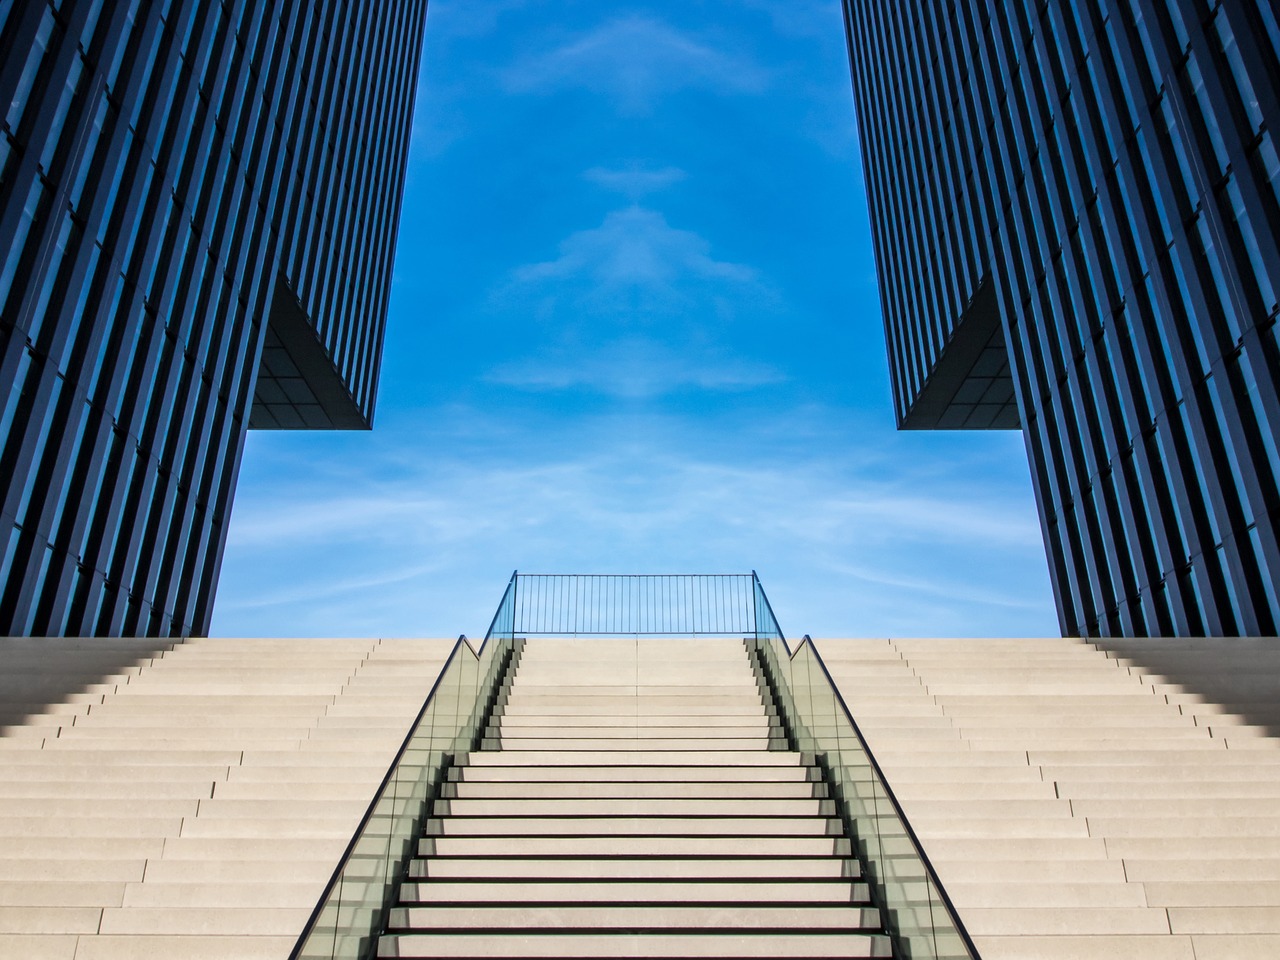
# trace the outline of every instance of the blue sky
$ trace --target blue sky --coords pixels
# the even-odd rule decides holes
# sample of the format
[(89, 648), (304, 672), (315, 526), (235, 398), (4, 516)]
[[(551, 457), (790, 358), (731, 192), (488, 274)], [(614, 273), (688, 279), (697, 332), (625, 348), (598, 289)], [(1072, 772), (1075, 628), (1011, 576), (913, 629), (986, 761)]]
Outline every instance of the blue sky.
[(481, 636), (511, 572), (759, 572), (786, 633), (832, 636), (1055, 635), (1057, 626), (1022, 441), (1017, 433), (903, 433), (895, 432), (839, 0), (689, 0), (680, 4), (552, 0), (431, 0), (375, 426), (371, 433), (250, 433), (211, 630), (216, 635)]

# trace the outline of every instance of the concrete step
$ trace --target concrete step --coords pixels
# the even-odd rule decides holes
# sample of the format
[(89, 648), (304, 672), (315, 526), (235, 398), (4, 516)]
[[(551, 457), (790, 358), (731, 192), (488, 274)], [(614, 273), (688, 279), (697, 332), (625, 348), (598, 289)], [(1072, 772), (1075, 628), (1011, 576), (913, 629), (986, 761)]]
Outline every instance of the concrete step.
[(861, 874), (857, 859), (801, 856), (765, 858), (752, 856), (724, 857), (623, 856), (595, 858), (573, 857), (556, 858), (513, 856), (484, 858), (479, 856), (451, 857), (438, 856), (411, 860), (409, 875), (413, 878), (515, 880), (553, 877), (559, 880), (684, 879), (716, 880), (765, 879), (780, 881), (823, 879), (853, 879)]
[[(548, 764), (541, 765), (527, 762), (515, 762), (498, 765), (485, 762), (486, 754), (472, 754), (467, 767), (455, 769), (454, 777), (464, 782), (623, 782), (640, 781), (652, 783), (665, 782), (685, 783), (750, 781), (755, 782), (808, 782), (815, 776), (810, 769), (793, 760), (787, 764), (751, 765), (744, 763), (669, 764), (617, 765), (584, 762)], [(246, 776), (250, 772), (236, 770), (231, 774), (230, 780)], [(575, 756), (574, 761), (586, 760)], [(529, 761), (525, 755), (518, 759)]]
[[(427, 831), (435, 836), (503, 836), (515, 839), (530, 836), (687, 836), (714, 835), (747, 838), (766, 836), (832, 836), (842, 828), (838, 821), (829, 821), (811, 816), (787, 817), (744, 817), (620, 816), (533, 816), (525, 818), (510, 816), (471, 817), (451, 816), (428, 820)], [(199, 821), (187, 821), (185, 835), (215, 835), (200, 831)], [(1084, 832), (1082, 826), (1072, 829), (1070, 835)], [(262, 824), (261, 829), (268, 831), (270, 824)], [(143, 824), (134, 828), (144, 830)]]
[(93, 907), (120, 906), (128, 885), (123, 882), (61, 879), (17, 880), (6, 872), (6, 878), (0, 881), (0, 908), (17, 907)]
[(704, 879), (684, 880), (664, 878), (647, 880), (627, 879), (582, 881), (539, 878), (531, 880), (488, 880), (431, 879), (403, 884), (401, 895), (401, 904), (430, 903), (434, 904), (457, 903), (509, 904), (516, 903), (601, 904), (712, 903), (733, 904), (820, 903), (845, 905), (870, 903), (867, 885), (842, 878), (822, 880), (794, 880), (781, 884), (771, 878), (752, 881), (741, 879), (722, 881)]
[[(254, 884), (277, 883), (285, 884), (297, 882), (300, 872), (297, 863), (287, 860), (211, 860), (189, 859), (184, 860), (154, 859), (146, 863), (146, 883), (161, 885), (199, 884), (210, 885), (235, 885), (246, 882)], [(310, 882), (317, 898), (319, 893), (314, 877)], [(141, 876), (132, 879), (142, 880)]]
[(166, 839), (162, 836), (134, 836), (120, 835), (98, 836), (6, 836), (0, 833), (0, 861), (45, 859), (53, 862), (69, 860), (92, 862), (111, 861), (144, 861), (162, 856), (166, 848)]
[(133, 698), (121, 696), (111, 698), (109, 702), (89, 705), (89, 716), (118, 717), (144, 717), (175, 722), (191, 714), (233, 717), (288, 717), (293, 716), (312, 717), (321, 715), (339, 699), (334, 695), (276, 698), (267, 696), (172, 697), (154, 696)]
[(530, 728), (558, 731), (581, 728), (594, 729), (663, 729), (667, 728), (692, 729), (708, 732), (722, 728), (753, 730), (770, 725), (768, 719), (762, 715), (739, 715), (735, 716), (711, 714), (686, 717), (676, 714), (639, 716), (635, 714), (625, 715), (603, 715), (581, 714), (576, 715), (546, 714), (504, 714), (500, 715), (501, 727), (515, 732)]
[(118, 859), (98, 860), (58, 859), (41, 857), (28, 859), (10, 858), (3, 863), (5, 881), (26, 883), (44, 881), (68, 882), (72, 881), (125, 883), (141, 881), (149, 862), (144, 859)]
[(840, 934), (776, 934), (746, 937), (734, 934), (664, 933), (649, 936), (621, 933), (614, 935), (517, 934), (504, 936), (441, 934), (394, 934), (380, 938), (378, 957), (443, 959), (469, 957), (534, 958), (710, 958), (733, 960), (740, 958), (807, 958), (830, 957), (853, 958), (886, 957), (893, 956), (888, 938), (880, 935)]
[[(743, 856), (745, 845), (747, 856), (826, 857), (841, 854), (836, 838), (823, 835), (752, 836), (746, 845), (740, 835), (627, 836), (619, 835), (565, 835), (541, 835), (521, 836), (518, 841), (519, 855), (541, 857), (692, 857), (697, 856), (720, 857)], [(420, 856), (481, 857), (509, 856), (515, 848), (511, 837), (502, 835), (480, 836), (446, 835), (423, 838), (418, 845)], [(1099, 856), (1104, 855), (1103, 841), (1097, 839), (1095, 850)]]
[[(686, 675), (657, 673), (608, 677), (597, 682), (584, 682), (580, 677), (568, 683), (549, 674), (543, 677), (532, 677), (522, 672), (518, 673), (518, 684), (511, 686), (511, 697), (559, 695), (581, 695), (637, 698), (642, 703), (651, 696), (690, 696), (694, 695), (687, 675), (689, 671), (680, 671)], [(697, 688), (708, 694), (743, 696), (759, 700), (759, 689), (754, 675), (747, 669), (731, 676), (725, 676), (722, 668), (703, 668), (704, 681)]]
[(734, 750), (751, 751), (768, 749), (769, 739), (767, 735), (740, 738), (721, 736), (710, 738), (703, 736), (677, 737), (639, 737), (635, 736), (586, 738), (572, 737), (543, 737), (502, 735), (497, 748), (506, 751), (592, 751), (616, 749), (655, 751), (721, 751)]
[(438, 817), (548, 817), (552, 818), (587, 817), (830, 817), (836, 814), (834, 801), (811, 798), (718, 798), (685, 797), (675, 798), (467, 798), (437, 800), (434, 805), (432, 815)]
[(296, 938), (310, 913), (310, 906), (298, 906), (290, 908), (255, 907), (191, 907), (184, 909), (165, 907), (132, 907), (108, 908), (101, 911), (101, 922), (97, 932), (104, 934), (124, 934), (154, 936), (197, 936), (218, 938), (241, 934), (250, 934)]
[(358, 822), (358, 812), (353, 808), (355, 816), (315, 817), (290, 817), (241, 818), (201, 817), (185, 819), (181, 823), (181, 831), (172, 831), (175, 835), (185, 838), (228, 838), (265, 839), (288, 838), (317, 839), (338, 837), (350, 839), (353, 821)]
[(299, 792), (292, 796), (272, 799), (242, 799), (218, 796), (212, 799), (203, 799), (198, 802), (198, 816), (202, 818), (216, 818), (225, 820), (278, 818), (289, 819), (300, 817), (330, 819), (358, 818), (363, 814), (366, 803), (374, 791), (367, 785), (362, 785), (365, 791), (363, 798), (359, 796), (349, 799), (333, 799), (327, 792), (323, 798)]
[(61, 737), (65, 742), (80, 741), (80, 747), (127, 749), (124, 744), (141, 742), (162, 745), (176, 741), (259, 742), (292, 742), (310, 737), (315, 733), (316, 722), (296, 723), (264, 721), (263, 725), (248, 727), (238, 726), (220, 727), (215, 724), (205, 725), (197, 718), (189, 718), (177, 724), (155, 725), (124, 723), (100, 723), (96, 720), (66, 728)]
[[(451, 794), (458, 799), (584, 799), (588, 798), (627, 799), (657, 798), (742, 799), (807, 799), (819, 796), (817, 784), (798, 780), (778, 781), (654, 781), (642, 780), (593, 782), (589, 781), (474, 781), (465, 779), (451, 786)], [(231, 785), (223, 785), (219, 796)], [(1053, 796), (1051, 785), (1047, 795)]]
[(301, 777), (280, 782), (260, 782), (249, 780), (232, 780), (215, 783), (212, 792), (213, 798), (223, 800), (287, 800), (292, 803), (310, 802), (315, 795), (314, 786), (318, 783), (324, 783), (323, 795), (327, 800), (356, 801), (366, 805), (376, 791), (376, 783), (353, 781), (332, 782), (321, 770), (313, 778)]
[(641, 714), (647, 711), (663, 711), (667, 708), (687, 708), (698, 706), (721, 709), (750, 709), (759, 714), (763, 708), (761, 697), (757, 689), (745, 686), (740, 692), (707, 692), (701, 688), (689, 686), (684, 693), (639, 695), (625, 692), (613, 694), (599, 692), (599, 688), (589, 688), (580, 692), (568, 691), (528, 692), (513, 685), (503, 713), (518, 706), (522, 709), (543, 706), (557, 709), (566, 706), (598, 708), (600, 714), (611, 714), (620, 710)]
[(537, 738), (554, 739), (567, 738), (628, 739), (661, 738), (679, 739), (698, 738), (754, 738), (767, 737), (773, 727), (762, 717), (758, 722), (737, 724), (733, 726), (650, 724), (637, 721), (624, 724), (569, 725), (565, 724), (524, 725), (508, 722), (491, 726), (489, 730), (500, 734), (505, 739)]
[(136, 817), (145, 819), (190, 817), (197, 814), (200, 800), (196, 798), (165, 799), (152, 797), (119, 799), (45, 796), (41, 798), (0, 799), (0, 820), (35, 816), (83, 820)]
[[(557, 750), (522, 750), (511, 751), (477, 752), (470, 756), (469, 765), (473, 767), (532, 766), (554, 767), (563, 766), (678, 766), (690, 760), (689, 752), (632, 750), (621, 751), (603, 750), (587, 750), (568, 752)], [(697, 758), (703, 763), (716, 766), (761, 767), (780, 767), (799, 766), (799, 755), (788, 752), (748, 751), (727, 751), (707, 749), (697, 752)]]
[(0, 819), (0, 838), (129, 838), (142, 837), (161, 838), (178, 834), (185, 821), (180, 817), (156, 818), (140, 818), (128, 816), (104, 816), (78, 819), (45, 817), (33, 810), (29, 816), (11, 816)]
[(433, 904), (392, 909), (388, 925), (394, 930), (410, 928), (417, 931), (468, 929), (490, 932), (513, 930), (591, 931), (617, 929), (639, 934), (652, 931), (673, 930), (717, 931), (724, 930), (749, 931), (787, 929), (814, 931), (828, 930), (875, 931), (881, 926), (878, 909), (836, 904), (821, 906), (779, 906), (771, 904), (675, 906), (667, 903), (653, 906), (593, 904), (589, 906), (566, 905), (544, 906), (494, 906), (470, 907)]
[(1274, 798), (1244, 798), (1235, 796), (1211, 798), (1168, 798), (1070, 799), (1072, 815), (1094, 818), (1126, 817), (1133, 816), (1144, 818), (1204, 818), (1273, 817), (1280, 813), (1280, 803)]
[[(145, 757), (153, 752), (160, 753), (183, 754), (188, 746), (197, 751), (205, 747), (226, 746), (228, 742), (220, 738), (204, 736), (197, 733), (185, 734), (181, 731), (167, 731), (162, 735), (150, 737), (125, 737), (120, 735), (123, 731), (111, 731), (111, 737), (82, 736), (75, 734), (73, 728), (58, 739), (45, 741), (45, 749), (50, 752), (81, 754), (96, 752), (100, 754), (114, 754), (123, 760)], [(239, 738), (231, 738), (231, 744), (244, 749), (289, 752), (298, 750), (306, 737), (277, 736), (274, 730), (266, 729), (246, 734)]]
[(319, 895), (321, 888), (314, 882), (297, 883), (284, 880), (254, 881), (246, 874), (238, 883), (180, 882), (156, 882), (149, 878), (145, 883), (128, 884), (124, 891), (122, 907), (163, 908), (176, 910), (234, 908), (279, 909), (296, 908), (314, 901)]
[(578, 715), (597, 717), (613, 715), (642, 718), (667, 716), (684, 718), (695, 725), (702, 716), (759, 718), (765, 710), (758, 700), (754, 703), (746, 698), (734, 698), (737, 702), (722, 704), (711, 703), (692, 696), (687, 698), (663, 698), (668, 702), (660, 702), (656, 699), (646, 701), (639, 709), (633, 699), (628, 705), (615, 700), (612, 704), (552, 698), (548, 698), (548, 702), (513, 701), (503, 706), (502, 716), (534, 716), (541, 717)]
[(236, 749), (191, 747), (187, 749), (140, 749), (137, 741), (132, 741), (126, 749), (115, 749), (99, 745), (91, 749), (79, 743), (69, 746), (51, 747), (47, 752), (43, 750), (9, 752), (4, 759), (6, 777), (24, 767), (44, 768), (37, 772), (57, 776), (67, 771), (94, 770), (100, 777), (104, 768), (109, 767), (116, 771), (122, 768), (137, 769), (162, 767), (231, 766), (241, 764), (243, 752)]

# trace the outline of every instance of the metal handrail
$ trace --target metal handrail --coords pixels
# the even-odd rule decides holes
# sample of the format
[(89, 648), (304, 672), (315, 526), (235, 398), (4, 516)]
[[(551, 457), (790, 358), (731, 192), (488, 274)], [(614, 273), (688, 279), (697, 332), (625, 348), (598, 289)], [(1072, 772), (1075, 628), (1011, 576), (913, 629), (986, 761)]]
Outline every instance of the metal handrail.
[(753, 574), (515, 574), (520, 589), (515, 602), (514, 632), (524, 636), (742, 636), (755, 633), (755, 613), (752, 602)]

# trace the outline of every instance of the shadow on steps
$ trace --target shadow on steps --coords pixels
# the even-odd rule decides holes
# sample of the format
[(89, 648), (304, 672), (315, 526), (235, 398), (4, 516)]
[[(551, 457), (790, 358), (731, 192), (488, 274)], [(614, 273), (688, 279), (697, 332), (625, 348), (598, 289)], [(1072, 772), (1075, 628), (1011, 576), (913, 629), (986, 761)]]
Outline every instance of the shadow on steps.
[(104, 693), (109, 693), (157, 656), (172, 649), (179, 641), (163, 638), (0, 638), (0, 737), (21, 736), (26, 728), (65, 717), (68, 725), (75, 714), (85, 713), (91, 704), (101, 702)]
[(1186, 715), (1194, 716), (1198, 726), (1209, 727), (1215, 736), (1226, 740), (1280, 735), (1280, 638), (1210, 638), (1163, 638), (1093, 639), (1089, 641), (1111, 658), (1118, 659), (1139, 672)]

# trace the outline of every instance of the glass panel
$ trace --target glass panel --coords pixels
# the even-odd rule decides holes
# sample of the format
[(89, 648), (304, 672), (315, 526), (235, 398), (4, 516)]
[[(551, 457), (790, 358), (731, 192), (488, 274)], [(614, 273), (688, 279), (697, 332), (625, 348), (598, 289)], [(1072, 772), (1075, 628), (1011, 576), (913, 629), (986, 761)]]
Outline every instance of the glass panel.
[(454, 762), (464, 762), (476, 739), (503, 670), (516, 648), (511, 632), (515, 581), (513, 576), (490, 631), (477, 654), (465, 637), (458, 640), (406, 741), (350, 845), (344, 859), (294, 951), (296, 960), (358, 960), (372, 955), (392, 895), (418, 843), (447, 770)]
[(777, 704), (795, 736), (797, 750), (812, 754), (831, 780), (839, 814), (850, 832), (854, 853), (862, 862), (864, 874), (896, 945), (895, 955), (932, 960), (972, 960), (975, 954), (923, 853), (905, 821), (888, 785), (884, 782), (818, 652), (806, 636), (793, 654), (785, 642), (757, 583), (757, 638), (755, 643), (768, 672), (775, 678)]

